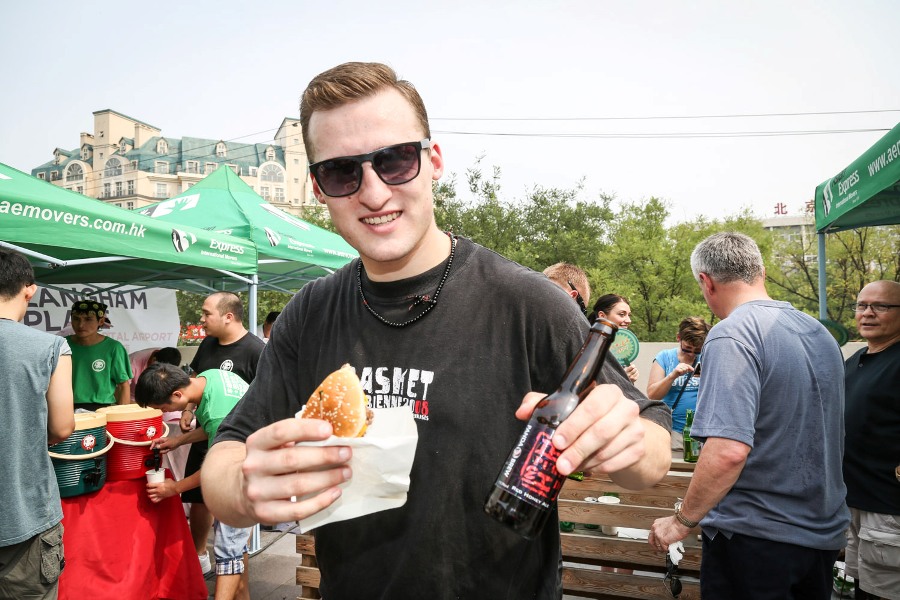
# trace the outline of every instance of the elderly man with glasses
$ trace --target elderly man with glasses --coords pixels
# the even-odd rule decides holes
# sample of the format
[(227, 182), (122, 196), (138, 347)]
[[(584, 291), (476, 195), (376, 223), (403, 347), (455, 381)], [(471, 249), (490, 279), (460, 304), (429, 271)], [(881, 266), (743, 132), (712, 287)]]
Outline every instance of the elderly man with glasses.
[(853, 307), (859, 335), (866, 340), (867, 346), (856, 353), (845, 362), (845, 385), (846, 389), (844, 479), (847, 486), (847, 501), (851, 514), (851, 525), (847, 534), (846, 573), (855, 579), (857, 600), (878, 597), (900, 600), (900, 467), (900, 342), (900, 282), (882, 280), (870, 283), (861, 290)]
[[(418, 440), (406, 504), (401, 507), (317, 527), (316, 554), (321, 574), (320, 594), (330, 600), (377, 597), (394, 599), (519, 598), (558, 600), (561, 596), (560, 536), (557, 527), (545, 527), (538, 539), (529, 542), (484, 515), (483, 504), (507, 455), (522, 434), (523, 423), (543, 395), (555, 389), (588, 334), (588, 323), (574, 302), (561, 303), (559, 291), (547, 278), (436, 226), (432, 185), (445, 171), (440, 144), (432, 139), (424, 103), (415, 88), (384, 64), (347, 62), (316, 76), (301, 97), (300, 118), (316, 198), (327, 207), (336, 229), (361, 255), (338, 272), (305, 285), (284, 308), (259, 363), (258, 375), (241, 402), (223, 422), (201, 472), (204, 494), (213, 513), (232, 526), (295, 521), (326, 509), (342, 495), (341, 483), (363, 474), (352, 472), (350, 446), (314, 447), (294, 442), (323, 441), (333, 432), (327, 421), (293, 418), (322, 380), (346, 362), (356, 368), (371, 408), (406, 408), (416, 421)], [(608, 472), (618, 484), (640, 490), (662, 479), (670, 465), (668, 408), (650, 400), (629, 383), (622, 369), (608, 360), (597, 386), (559, 427), (553, 437), (559, 473), (594, 469)]]

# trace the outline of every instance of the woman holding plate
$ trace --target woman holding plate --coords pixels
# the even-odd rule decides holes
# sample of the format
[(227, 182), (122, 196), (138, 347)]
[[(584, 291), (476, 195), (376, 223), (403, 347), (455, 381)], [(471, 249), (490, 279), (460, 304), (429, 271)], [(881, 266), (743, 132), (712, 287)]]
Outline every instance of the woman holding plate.
[[(606, 294), (597, 299), (593, 307), (593, 311), (588, 316), (588, 320), (592, 325), (599, 318), (605, 319), (613, 323), (621, 330), (627, 330), (631, 322), (631, 309), (629, 301), (623, 296), (616, 294)], [(629, 379), (632, 383), (636, 383), (639, 377), (639, 372), (636, 366), (632, 364), (622, 365)]]

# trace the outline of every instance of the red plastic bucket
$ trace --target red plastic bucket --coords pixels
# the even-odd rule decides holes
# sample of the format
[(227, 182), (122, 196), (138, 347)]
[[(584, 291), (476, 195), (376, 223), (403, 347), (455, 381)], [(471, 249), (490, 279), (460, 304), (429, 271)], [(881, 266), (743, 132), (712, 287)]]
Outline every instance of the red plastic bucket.
[(97, 411), (107, 416), (107, 433), (116, 443), (108, 453), (107, 468), (107, 480), (118, 480), (143, 478), (146, 471), (145, 460), (153, 455), (150, 446), (153, 440), (163, 437), (165, 428), (163, 424), (161, 411), (153, 408), (142, 408), (135, 404), (103, 407)]

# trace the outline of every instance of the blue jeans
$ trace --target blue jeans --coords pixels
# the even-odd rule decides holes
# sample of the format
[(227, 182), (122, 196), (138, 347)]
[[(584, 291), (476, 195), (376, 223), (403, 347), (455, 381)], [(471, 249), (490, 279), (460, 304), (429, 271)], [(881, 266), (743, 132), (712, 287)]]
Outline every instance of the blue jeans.
[(214, 523), (214, 552), (217, 575), (238, 575), (244, 572), (243, 554), (248, 551), (247, 544), (253, 527), (243, 528), (236, 528), (223, 523), (216, 519)]

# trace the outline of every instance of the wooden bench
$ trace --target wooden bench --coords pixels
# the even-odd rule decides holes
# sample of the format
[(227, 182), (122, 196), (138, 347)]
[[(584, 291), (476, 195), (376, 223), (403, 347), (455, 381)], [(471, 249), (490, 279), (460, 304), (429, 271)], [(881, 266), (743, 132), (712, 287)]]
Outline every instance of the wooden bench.
[[(600, 529), (585, 529), (584, 524), (648, 530), (655, 519), (673, 514), (675, 499), (684, 497), (692, 475), (693, 465), (674, 459), (672, 469), (658, 485), (639, 492), (620, 488), (605, 477), (587, 478), (583, 481), (566, 480), (558, 504), (560, 520), (576, 523), (575, 531), (561, 533), (563, 561), (563, 588), (566, 595), (578, 598), (604, 599), (627, 598), (656, 599), (672, 598), (662, 579), (666, 571), (665, 555), (650, 548), (645, 539), (633, 539), (604, 535)], [(296, 582), (301, 588), (300, 600), (317, 600), (320, 577), (315, 557), (314, 536), (309, 533), (297, 536), (296, 546), (302, 560), (296, 571)], [(698, 527), (684, 542), (686, 552), (679, 566), (683, 590), (679, 598), (686, 600), (699, 600), (700, 594), (698, 581), (701, 555)], [(605, 493), (618, 493), (621, 504), (615, 505), (586, 502), (585, 497), (598, 497)]]

